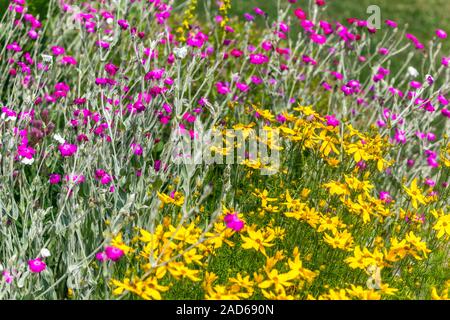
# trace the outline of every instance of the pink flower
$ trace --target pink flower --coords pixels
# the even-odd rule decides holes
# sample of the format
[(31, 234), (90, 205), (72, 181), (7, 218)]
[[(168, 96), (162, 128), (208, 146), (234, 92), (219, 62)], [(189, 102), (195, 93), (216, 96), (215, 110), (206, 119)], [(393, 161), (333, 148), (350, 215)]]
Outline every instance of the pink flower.
[(28, 265), (31, 272), (35, 273), (39, 273), (45, 270), (46, 268), (46, 264), (38, 258), (36, 258), (28, 261)]
[(437, 29), (436, 32), (435, 31), (437, 37), (442, 39), (446, 39), (447, 38), (447, 34), (444, 30), (440, 29)]
[(380, 47), (379, 52), (381, 55), (385, 55), (389, 54), (389, 50), (386, 48), (381, 48)]
[(131, 146), (131, 148), (134, 154), (138, 156), (141, 156), (143, 153), (143, 149), (141, 145), (140, 144), (132, 143)]
[(391, 20), (386, 20), (385, 23), (386, 25), (392, 28), (397, 28), (398, 24), (395, 22)]
[(68, 64), (72, 65), (76, 65), (77, 63), (76, 59), (70, 56), (64, 56), (61, 61), (62, 64), (66, 65)]
[(58, 174), (50, 174), (49, 181), (50, 184), (58, 184), (61, 180), (61, 176)]
[(219, 82), (217, 83), (216, 84), (216, 88), (218, 93), (222, 95), (226, 95), (226, 94), (230, 93), (230, 90), (228, 86), (220, 82)]
[(240, 91), (245, 92), (249, 91), (250, 87), (247, 84), (238, 82), (236, 85), (236, 86)]
[(259, 15), (265, 15), (265, 12), (261, 9), (257, 7), (255, 7), (254, 10), (255, 13)]
[(305, 20), (307, 18), (306, 13), (300, 8), (298, 8), (294, 10), (294, 13), (296, 17), (300, 20)]
[(32, 159), (34, 155), (36, 152), (33, 148), (26, 145), (26, 144), (22, 144), (18, 146), (18, 152), (19, 156), (21, 156), (28, 159)]
[(243, 222), (245, 221), (240, 220), (237, 213), (232, 213), (234, 214), (228, 214), (224, 217), (224, 221), (226, 224), (228, 228), (232, 229), (237, 232), (243, 229), (245, 223)]
[(65, 49), (61, 47), (57, 46), (53, 46), (51, 49), (52, 52), (54, 56), (63, 55), (65, 53)]
[(250, 54), (250, 63), (258, 65), (267, 63), (269, 60), (270, 59), (266, 56), (262, 54)]
[(115, 75), (119, 69), (120, 68), (111, 63), (109, 63), (105, 65), (105, 71), (111, 76), (115, 76)]
[(9, 271), (5, 270), (2, 272), (3, 278), (7, 284), (10, 284), (13, 280), (14, 278)]
[(331, 126), (335, 127), (339, 126), (340, 123), (339, 120), (336, 119), (334, 115), (326, 115), (325, 117), (327, 121), (326, 122), (327, 126)]
[(69, 157), (73, 155), (77, 152), (77, 145), (67, 143), (66, 141), (65, 143), (61, 144), (58, 148), (60, 152), (63, 157)]
[(406, 142), (406, 137), (405, 132), (400, 130), (396, 129), (396, 133), (395, 134), (394, 139), (399, 143), (405, 144)]
[(441, 61), (442, 65), (443, 65), (447, 67), (449, 66), (450, 62), (450, 57), (443, 57), (442, 59), (442, 63)]
[(104, 251), (96, 253), (95, 258), (100, 262), (104, 262), (108, 260), (108, 257)]
[(381, 191), (379, 195), (380, 200), (385, 201), (383, 202), (390, 203), (392, 201), (392, 197), (390, 196), (389, 192), (385, 191)]
[(105, 248), (106, 257), (107, 256), (110, 260), (115, 261), (117, 261), (124, 255), (124, 251), (116, 247), (112, 246), (109, 246)]

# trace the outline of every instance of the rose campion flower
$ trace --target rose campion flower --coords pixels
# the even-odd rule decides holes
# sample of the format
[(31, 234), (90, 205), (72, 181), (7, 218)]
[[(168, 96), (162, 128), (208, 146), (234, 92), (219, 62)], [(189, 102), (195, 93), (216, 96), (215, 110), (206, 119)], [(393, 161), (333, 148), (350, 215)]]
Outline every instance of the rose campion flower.
[(105, 253), (108, 258), (113, 261), (117, 261), (120, 260), (121, 257), (124, 256), (124, 251), (119, 248), (113, 246), (109, 246), (105, 248)]
[(52, 184), (58, 184), (61, 180), (61, 176), (58, 174), (50, 174), (49, 179), (49, 183)]
[(69, 157), (73, 155), (77, 152), (77, 145), (67, 143), (60, 144), (58, 148), (60, 152), (63, 157)]
[(143, 153), (143, 149), (141, 145), (140, 144), (132, 143), (131, 146), (131, 148), (134, 154), (138, 156), (141, 156)]
[(447, 38), (447, 34), (444, 30), (440, 29), (437, 29), (436, 32), (435, 31), (437, 37), (441, 39), (445, 39)]
[(385, 191), (381, 191), (379, 195), (380, 200), (384, 201), (384, 202), (388, 203), (392, 202), (392, 198), (389, 193), (390, 192)]
[(228, 214), (224, 217), (224, 221), (226, 224), (228, 228), (233, 229), (233, 230), (238, 232), (243, 229), (244, 225), (245, 225), (244, 221), (240, 220), (237, 213), (232, 213), (234, 214)]
[(108, 257), (104, 251), (96, 253), (95, 258), (100, 262), (104, 262), (108, 260)]
[(262, 54), (250, 54), (250, 63), (253, 64), (258, 65), (267, 63), (269, 60), (270, 59), (266, 56)]
[(36, 258), (28, 261), (28, 265), (31, 272), (35, 273), (39, 273), (45, 270), (46, 269), (46, 265), (43, 261), (38, 258)]
[(14, 278), (9, 271), (5, 270), (2, 273), (3, 278), (6, 283), (9, 284), (14, 280)]
[(339, 126), (340, 123), (339, 120), (336, 119), (334, 115), (329, 115), (325, 116), (327, 126), (330, 126), (335, 127)]
[(54, 56), (63, 55), (65, 53), (65, 49), (61, 47), (57, 46), (53, 46), (51, 49), (52, 52)]
[(405, 144), (407, 140), (406, 139), (405, 131), (403, 131), (396, 129), (396, 133), (395, 134), (394, 139), (399, 143)]

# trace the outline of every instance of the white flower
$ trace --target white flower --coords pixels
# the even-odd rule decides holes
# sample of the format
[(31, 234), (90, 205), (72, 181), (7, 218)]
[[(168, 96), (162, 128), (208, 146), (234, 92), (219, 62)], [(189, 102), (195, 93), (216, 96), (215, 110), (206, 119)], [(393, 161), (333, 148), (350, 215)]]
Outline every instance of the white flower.
[(61, 144), (64, 144), (66, 142), (64, 138), (60, 135), (58, 134), (54, 134), (53, 138)]
[(408, 74), (412, 77), (417, 77), (419, 75), (418, 71), (414, 68), (415, 67), (409, 66), (407, 70)]
[(176, 57), (180, 59), (184, 59), (187, 55), (187, 47), (183, 47), (179, 48), (174, 48), (174, 53)]
[(34, 161), (34, 159), (23, 158), (21, 161), (21, 163), (25, 164), (26, 165), (31, 165)]
[(51, 256), (51, 255), (50, 251), (46, 248), (42, 248), (40, 252), (40, 255), (44, 258)]

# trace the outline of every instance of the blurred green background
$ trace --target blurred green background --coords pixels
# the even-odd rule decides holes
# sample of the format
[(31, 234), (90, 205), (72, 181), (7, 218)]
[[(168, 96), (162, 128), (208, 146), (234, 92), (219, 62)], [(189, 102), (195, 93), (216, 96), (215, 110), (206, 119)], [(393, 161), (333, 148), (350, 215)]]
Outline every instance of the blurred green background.
[[(450, 0), (327, 0), (328, 6), (327, 13), (328, 19), (335, 19), (341, 21), (346, 18), (353, 17), (365, 19), (369, 16), (366, 12), (368, 5), (378, 5), (381, 10), (382, 20), (389, 19), (397, 21), (401, 27), (408, 23), (410, 32), (414, 34), (424, 43), (433, 37), (435, 29), (441, 28), (450, 33)], [(232, 0), (232, 9), (233, 13), (240, 15), (253, 9), (253, 7), (258, 6), (263, 9), (271, 15), (276, 15), (276, 10), (277, 0)], [(45, 16), (48, 2), (48, 0), (27, 0), (32, 12), (41, 16)], [(7, 6), (8, 0), (0, 0), (0, 12), (4, 11)], [(296, 5), (306, 9), (308, 0), (299, 0)], [(450, 54), (450, 46), (449, 41), (446, 41), (444, 54)], [(216, 1), (214, 0), (198, 0), (200, 6), (203, 1)], [(178, 0), (177, 3), (180, 4), (187, 1)], [(281, 0), (281, 2), (286, 4), (287, 0)]]

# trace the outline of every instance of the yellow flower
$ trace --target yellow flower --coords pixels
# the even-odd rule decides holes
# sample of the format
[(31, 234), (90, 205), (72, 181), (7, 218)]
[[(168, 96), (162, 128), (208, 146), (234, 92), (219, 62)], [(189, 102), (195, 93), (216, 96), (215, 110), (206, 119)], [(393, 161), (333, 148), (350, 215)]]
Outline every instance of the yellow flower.
[(415, 178), (412, 182), (410, 188), (408, 188), (404, 186), (404, 188), (406, 192), (411, 198), (413, 207), (416, 209), (418, 208), (418, 202), (421, 204), (425, 205), (426, 203), (425, 197), (422, 193), (421, 189), (417, 187), (417, 178)]
[(308, 269), (304, 268), (302, 265), (299, 254), (298, 254), (294, 256), (294, 260), (289, 259), (288, 262), (289, 267), (294, 274), (296, 274), (296, 277), (300, 275), (301, 279), (305, 280), (309, 283), (312, 283), (314, 279), (317, 275), (317, 273)]
[(122, 250), (126, 254), (130, 253), (128, 252), (133, 252), (133, 249), (125, 244), (122, 239), (122, 233), (119, 233), (115, 238), (111, 240), (111, 245)]
[(177, 280), (181, 277), (185, 278), (189, 278), (191, 281), (195, 281), (196, 282), (201, 280), (201, 279), (197, 277), (197, 276), (200, 271), (198, 270), (192, 270), (186, 267), (183, 263), (175, 262), (170, 262), (168, 265), (168, 270)]
[(364, 289), (360, 286), (357, 286), (351, 285), (351, 289), (347, 289), (348, 294), (355, 298), (363, 300), (379, 300), (381, 299), (381, 295), (375, 291), (374, 290), (370, 290)]
[(180, 207), (183, 205), (184, 201), (184, 196), (179, 192), (175, 192), (173, 198), (172, 197), (168, 195), (163, 193), (157, 192), (157, 194), (159, 198), (162, 203), (162, 207), (163, 206), (166, 204), (173, 204)]
[(450, 214), (445, 214), (447, 215), (441, 215), (438, 219), (436, 223), (433, 227), (433, 229), (438, 231), (437, 236), (438, 240), (439, 239), (445, 235), (445, 237), (446, 239), (450, 237)]
[(271, 243), (274, 239), (276, 234), (272, 233), (274, 232), (270, 233), (263, 234), (261, 230), (255, 231), (251, 228), (247, 228), (247, 233), (249, 237), (242, 235), (241, 236), (244, 241), (243, 245), (242, 243), (242, 248), (247, 249), (256, 249), (254, 250), (259, 251), (262, 253), (266, 256), (265, 246), (266, 247), (271, 247), (275, 244)]
[(319, 150), (321, 152), (326, 156), (328, 156), (331, 152), (332, 150), (335, 154), (339, 155), (340, 153), (336, 146), (337, 142), (338, 143), (337, 139), (326, 134), (330, 131), (324, 130), (323, 129), (317, 138), (316, 137), (317, 140), (322, 142), (320, 147)]
[(287, 273), (285, 273), (279, 274), (277, 269), (272, 269), (267, 275), (268, 279), (260, 283), (258, 286), (263, 289), (266, 289), (272, 286), (274, 286), (276, 291), (277, 290), (282, 290), (285, 288), (283, 287), (288, 287), (293, 285), (290, 281), (296, 278), (297, 275), (296, 272), (291, 271)]
[(351, 234), (345, 230), (341, 232), (337, 231), (333, 233), (333, 236), (331, 236), (327, 233), (325, 233), (324, 237), (324, 241), (328, 244), (335, 248), (352, 251), (353, 242), (353, 238)]
[(262, 206), (265, 207), (266, 207), (268, 202), (272, 202), (277, 201), (277, 198), (271, 198), (268, 196), (268, 192), (267, 190), (263, 190), (262, 193), (258, 188), (257, 190), (256, 188), (255, 193), (252, 194), (260, 198), (262, 202)]
[(440, 296), (438, 293), (436, 288), (434, 286), (432, 289), (431, 296), (433, 300), (449, 300), (448, 293), (448, 289), (443, 290), (442, 294)]

